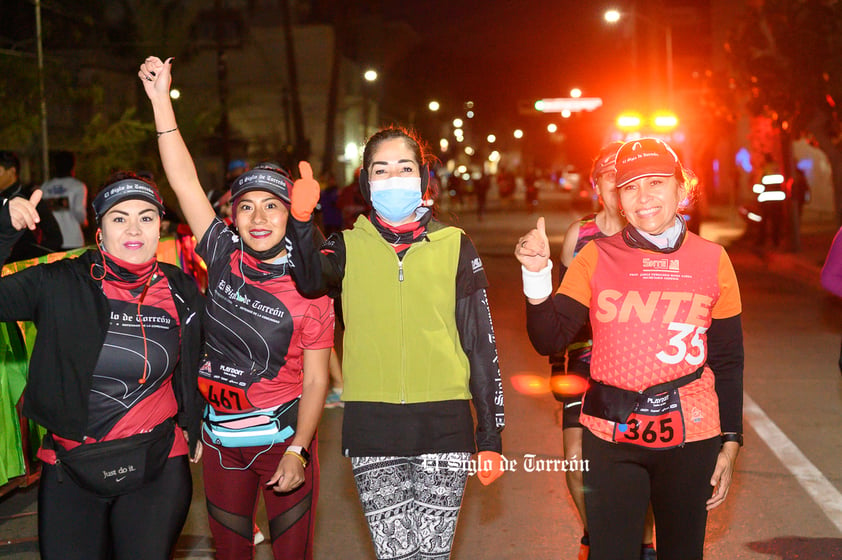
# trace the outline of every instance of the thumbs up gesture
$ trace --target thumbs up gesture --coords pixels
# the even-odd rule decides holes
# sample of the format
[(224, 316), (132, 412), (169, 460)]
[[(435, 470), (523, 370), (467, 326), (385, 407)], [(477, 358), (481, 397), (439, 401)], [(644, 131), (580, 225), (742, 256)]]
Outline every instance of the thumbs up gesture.
[(528, 271), (537, 272), (546, 268), (551, 254), (546, 229), (544, 217), (539, 217), (537, 221), (536, 227), (520, 238), (515, 248), (515, 255), (518, 260)]
[(16, 197), (8, 200), (11, 222), (17, 232), (27, 228), (34, 231), (41, 220), (36, 208), (42, 197), (43, 192), (39, 189), (35, 189), (32, 193), (29, 199), (22, 197)]
[(320, 188), (319, 184), (313, 177), (312, 169), (310, 165), (306, 160), (299, 162), (299, 170), (301, 178), (295, 181), (293, 187), (291, 197), (291, 213), (294, 218), (299, 221), (304, 222), (308, 221), (319, 200), (320, 194)]
[(169, 99), (171, 83), (172, 83), (171, 67), (174, 59), (171, 57), (164, 61), (154, 55), (146, 58), (139, 68), (138, 75), (148, 96), (151, 100), (160, 99)]

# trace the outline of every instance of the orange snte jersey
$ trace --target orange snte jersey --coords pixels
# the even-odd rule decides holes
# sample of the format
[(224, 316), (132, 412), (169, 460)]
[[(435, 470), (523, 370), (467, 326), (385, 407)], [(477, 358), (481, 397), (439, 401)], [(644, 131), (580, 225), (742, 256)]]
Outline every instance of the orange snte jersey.
[[(724, 319), (741, 314), (741, 302), (735, 273), (725, 250), (689, 232), (681, 247), (675, 252), (665, 254), (627, 247), (620, 234), (591, 242), (579, 252), (565, 275), (558, 292), (568, 296), (588, 307), (594, 336), (591, 376), (594, 380), (627, 390), (638, 391), (685, 376), (704, 366), (704, 372), (701, 378), (679, 389), (687, 442), (697, 441), (720, 435), (718, 399), (714, 389), (714, 374), (707, 365), (707, 331), (713, 319)], [(602, 439), (611, 440), (615, 427), (613, 422), (583, 414), (581, 423)]]

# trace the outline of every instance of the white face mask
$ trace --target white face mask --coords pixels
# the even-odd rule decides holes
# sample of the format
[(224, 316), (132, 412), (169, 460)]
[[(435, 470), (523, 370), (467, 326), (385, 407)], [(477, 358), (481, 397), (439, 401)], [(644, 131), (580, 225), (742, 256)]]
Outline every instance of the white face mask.
[(412, 215), (421, 204), (421, 177), (391, 177), (386, 179), (377, 181), (370, 181), (372, 204), (377, 213), (389, 222), (396, 223), (401, 221)]

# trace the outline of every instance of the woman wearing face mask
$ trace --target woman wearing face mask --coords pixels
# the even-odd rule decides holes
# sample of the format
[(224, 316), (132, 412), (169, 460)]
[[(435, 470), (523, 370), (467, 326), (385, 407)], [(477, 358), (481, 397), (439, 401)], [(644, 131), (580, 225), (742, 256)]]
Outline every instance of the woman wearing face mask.
[(731, 263), (722, 247), (689, 233), (677, 207), (686, 196), (686, 173), (672, 149), (660, 140), (646, 138), (625, 143), (616, 156), (616, 181), (621, 209), (629, 223), (620, 234), (590, 242), (575, 256), (556, 294), (552, 295), (548, 242), (542, 217), (536, 228), (520, 239), (514, 253), (522, 265), (527, 306), (527, 328), (534, 347), (544, 355), (563, 349), (589, 317), (593, 331), (591, 382), (583, 400), (580, 421), (584, 428), (582, 450), (590, 465), (584, 477), (591, 560), (633, 560), (639, 557), (645, 515), (650, 498), (657, 528), (658, 559), (665, 560), (702, 559), (707, 511), (720, 505), (727, 495), (742, 437), (742, 389), (743, 355), (739, 289)]
[(209, 279), (205, 355), (198, 384), (208, 403), (203, 432), (204, 455), (203, 470), (209, 520), (218, 559), (243, 559), (253, 557), (253, 517), (261, 489), (269, 521), (270, 537), (275, 558), (311, 559), (319, 478), (316, 432), (328, 386), (328, 359), (333, 340), (334, 318), (330, 298), (306, 299), (297, 292), (290, 270), (285, 239), (292, 181), (284, 171), (272, 164), (260, 164), (236, 178), (230, 187), (235, 232), (217, 217), (200, 184), (193, 162), (178, 129), (169, 94), (172, 62), (150, 57), (140, 67), (139, 75), (153, 106), (163, 166), (187, 221), (199, 241), (197, 252), (207, 262)]
[[(23, 402), (23, 413), (49, 430), (37, 455), (43, 462), (38, 501), (40, 557), (73, 560), (146, 558), (164, 560), (169, 558), (188, 514), (193, 488), (188, 465), (188, 448), (196, 450), (201, 420), (202, 400), (197, 384), (202, 298), (193, 280), (175, 267), (155, 260), (163, 203), (154, 184), (124, 171), (111, 177), (93, 201), (99, 247), (75, 258), (34, 266), (0, 279), (0, 321), (34, 321), (37, 330)], [(0, 209), (0, 239), (8, 240), (10, 230), (32, 229), (39, 218), (35, 209), (40, 190), (30, 199), (12, 199)]]
[[(403, 129), (389, 128), (376, 133), (366, 143), (360, 180), (361, 191), (374, 210), (367, 216), (359, 216), (352, 229), (333, 234), (319, 249), (315, 244), (311, 214), (319, 194), (315, 181), (297, 181), (293, 195), (292, 218), (293, 260), (300, 288), (306, 293), (341, 294), (345, 325), (343, 365), (344, 383), (343, 453), (350, 457), (362, 506), (370, 529), (377, 558), (448, 557), (472, 456), (477, 449), (481, 480), (488, 484), (501, 474), (499, 467), (503, 421), (503, 398), (495, 344), (486, 293), (487, 280), (475, 249), (463, 231), (437, 222), (422, 204), (429, 173), (419, 142)], [(476, 409), (477, 425), (475, 431), (469, 402)]]

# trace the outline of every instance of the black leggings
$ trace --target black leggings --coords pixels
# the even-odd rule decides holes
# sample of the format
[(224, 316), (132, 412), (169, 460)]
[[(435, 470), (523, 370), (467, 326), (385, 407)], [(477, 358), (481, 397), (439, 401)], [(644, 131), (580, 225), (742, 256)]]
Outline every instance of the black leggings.
[(172, 552), (186, 519), (192, 496), (192, 480), (186, 455), (169, 458), (162, 474), (158, 478), (132, 493), (113, 498), (102, 498), (80, 487), (64, 473), (60, 483), (57, 478), (57, 467), (45, 463), (42, 469), (38, 499), (38, 524), (40, 553), (43, 560), (165, 560), (171, 557)]
[(624, 443), (618, 444), (601, 440), (585, 428), (583, 436), (583, 456), (589, 460), (584, 474), (585, 498), (590, 540), (590, 560), (637, 560), (640, 554), (640, 541), (648, 504), (651, 500), (655, 519), (658, 560), (695, 560), (702, 559), (707, 515), (706, 502), (714, 492), (710, 482), (721, 445), (719, 437), (686, 444), (682, 447), (660, 451), (655, 451)]

